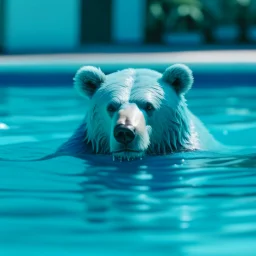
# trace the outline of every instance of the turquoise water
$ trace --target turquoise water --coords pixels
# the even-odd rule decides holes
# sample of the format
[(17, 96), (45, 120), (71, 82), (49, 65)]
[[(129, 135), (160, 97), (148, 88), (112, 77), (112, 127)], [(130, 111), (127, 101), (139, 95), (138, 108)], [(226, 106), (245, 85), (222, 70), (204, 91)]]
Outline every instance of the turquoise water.
[[(171, 156), (147, 158), (129, 163), (113, 162), (111, 157), (91, 157), (88, 161), (66, 156), (38, 162), (10, 162), (0, 161), (0, 255), (73, 255), (203, 255), (256, 255), (256, 152), (253, 148), (256, 144), (256, 89), (244, 85), (239, 88), (193, 89), (188, 96), (188, 104), (191, 110), (202, 119), (216, 138), (225, 143), (242, 147), (239, 155), (232, 154), (224, 156), (220, 152), (210, 153), (204, 152), (175, 154)], [(0, 158), (19, 159), (28, 159), (40, 157), (52, 152), (69, 137), (82, 120), (85, 106), (82, 101), (71, 88), (0, 88)]]

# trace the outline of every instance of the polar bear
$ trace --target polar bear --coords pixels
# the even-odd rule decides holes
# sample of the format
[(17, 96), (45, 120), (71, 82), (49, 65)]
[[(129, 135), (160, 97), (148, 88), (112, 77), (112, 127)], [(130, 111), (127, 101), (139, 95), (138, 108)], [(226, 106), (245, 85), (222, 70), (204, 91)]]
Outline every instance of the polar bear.
[(57, 153), (70, 152), (73, 154), (83, 154), (87, 153), (98, 154), (108, 154), (120, 160), (129, 160), (143, 157), (147, 155), (161, 155), (187, 151), (214, 149), (219, 145), (198, 118), (188, 109), (185, 98), (186, 93), (191, 89), (194, 81), (191, 69), (187, 66), (183, 64), (174, 64), (167, 68), (162, 74), (150, 69), (126, 69), (106, 75), (98, 68), (91, 66), (85, 66), (80, 68), (76, 73), (74, 79), (74, 87), (84, 99), (86, 101), (87, 107), (84, 120), (80, 126), (69, 140), (60, 147)]

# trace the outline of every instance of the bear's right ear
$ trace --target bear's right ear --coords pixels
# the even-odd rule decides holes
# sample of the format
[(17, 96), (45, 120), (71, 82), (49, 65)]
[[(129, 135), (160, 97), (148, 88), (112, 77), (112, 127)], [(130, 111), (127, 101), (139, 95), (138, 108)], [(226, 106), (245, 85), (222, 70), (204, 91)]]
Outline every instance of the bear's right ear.
[(74, 86), (75, 88), (79, 93), (81, 95), (84, 97), (92, 97), (93, 95), (100, 86), (105, 81), (106, 77), (104, 73), (99, 69), (95, 67), (91, 66), (84, 66), (77, 71), (74, 78)]

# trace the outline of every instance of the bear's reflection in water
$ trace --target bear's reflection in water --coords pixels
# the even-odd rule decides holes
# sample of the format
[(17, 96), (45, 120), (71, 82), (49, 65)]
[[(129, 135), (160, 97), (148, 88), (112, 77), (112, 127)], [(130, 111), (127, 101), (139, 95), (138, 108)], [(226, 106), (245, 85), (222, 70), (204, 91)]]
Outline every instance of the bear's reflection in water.
[[(143, 247), (146, 251), (157, 250), (154, 255), (170, 255), (170, 252), (180, 251), (187, 246), (194, 245), (201, 246), (208, 243), (210, 238), (215, 237), (223, 241), (235, 237), (250, 238), (255, 229), (256, 176), (255, 172), (256, 162), (256, 155), (247, 153), (238, 155), (231, 154), (226, 155), (209, 152), (194, 151), (163, 156), (149, 157), (130, 162), (123, 162), (113, 161), (110, 155), (106, 156), (87, 154), (81, 159), (75, 155), (67, 154), (42, 161), (13, 162), (0, 161), (2, 198), (1, 202), (3, 206), (1, 212), (2, 219), (1, 227), (11, 222), (15, 224), (14, 232), (30, 238), (25, 244), (34, 245), (56, 243), (77, 248), (92, 248), (101, 252), (96, 255), (105, 255), (101, 250), (129, 247), (134, 245)], [(0, 237), (6, 240), (6, 233), (1, 228)], [(14, 147), (10, 147), (5, 153), (14, 151)], [(35, 230), (40, 230), (40, 234), (34, 234)], [(9, 239), (13, 241), (13, 233)], [(30, 154), (33, 147), (30, 144)], [(255, 248), (254, 242), (250, 248)], [(25, 150), (19, 147), (20, 152)]]
[[(223, 227), (220, 223), (227, 223), (226, 211), (240, 205), (239, 197), (255, 193), (252, 187), (245, 189), (243, 185), (236, 183), (240, 179), (253, 174), (249, 171), (243, 170), (225, 171), (225, 163), (229, 168), (234, 167), (238, 164), (242, 165), (249, 161), (255, 161), (255, 155), (248, 155), (243, 158), (227, 157), (201, 152), (192, 152), (160, 157), (148, 157), (142, 160), (122, 163), (111, 161), (111, 157), (105, 157), (92, 156), (85, 164), (84, 180), (80, 185), (82, 189), (85, 209), (84, 219), (87, 224), (94, 228), (98, 225), (99, 229), (110, 228), (116, 230), (146, 230), (170, 231), (188, 229), (195, 232), (199, 229), (203, 232), (220, 232)], [(228, 205), (225, 199), (229, 198)]]

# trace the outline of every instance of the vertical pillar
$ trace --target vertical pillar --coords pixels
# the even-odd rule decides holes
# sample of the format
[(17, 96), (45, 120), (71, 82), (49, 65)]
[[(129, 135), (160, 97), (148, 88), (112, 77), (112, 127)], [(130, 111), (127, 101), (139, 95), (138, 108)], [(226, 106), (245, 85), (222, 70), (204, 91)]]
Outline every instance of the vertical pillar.
[(141, 43), (144, 41), (145, 27), (146, 4), (146, 0), (113, 0), (113, 4), (112, 6), (113, 10), (112, 23), (112, 38), (113, 42), (120, 43)]
[(112, 4), (112, 0), (81, 0), (81, 43), (84, 44), (95, 44), (95, 43), (99, 44), (110, 43), (111, 41), (111, 20), (112, 10), (111, 8)]
[(4, 44), (4, 18), (5, 20), (4, 12), (4, 0), (0, 0), (0, 52), (4, 51), (3, 50)]

